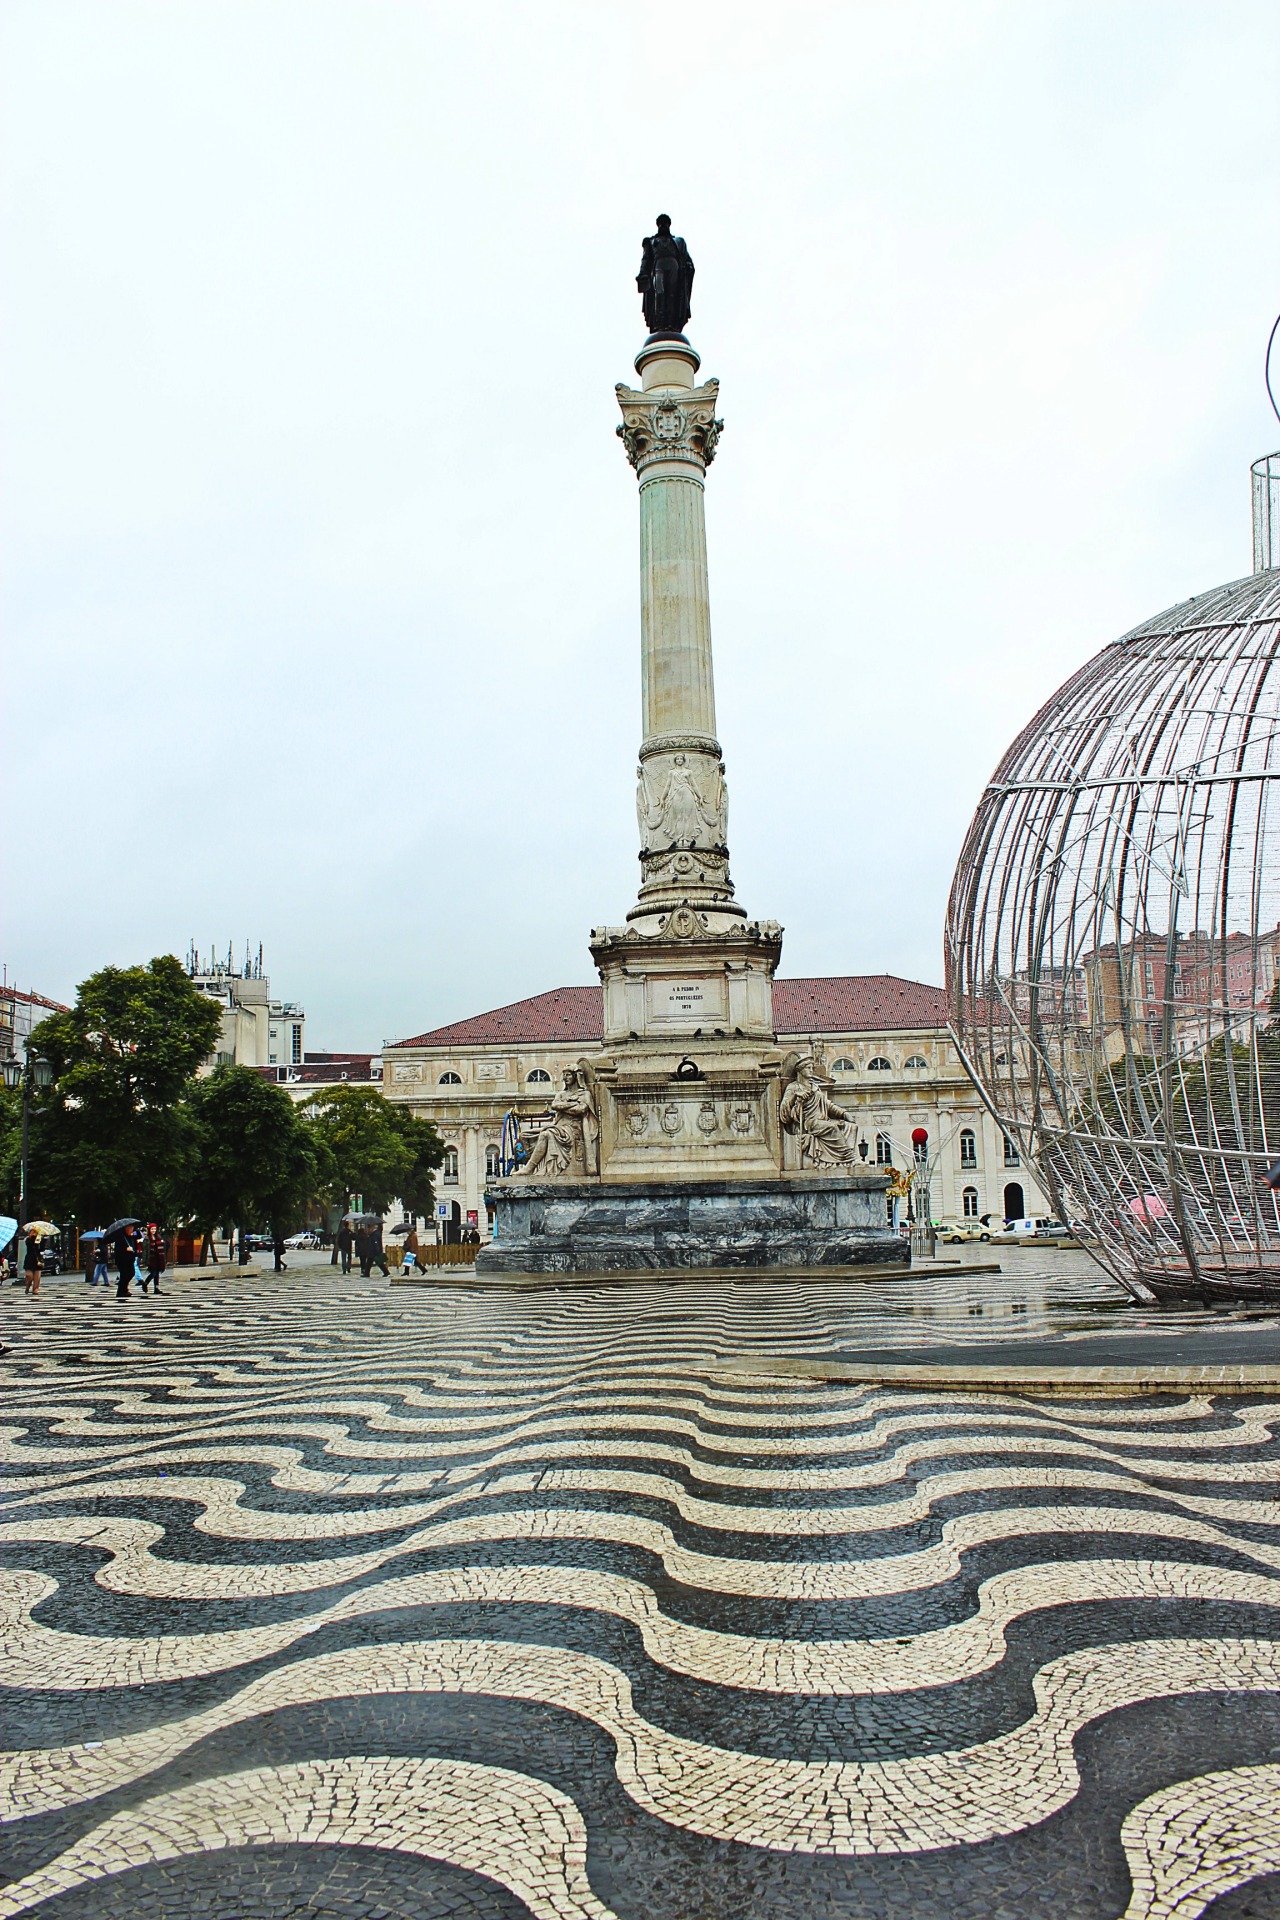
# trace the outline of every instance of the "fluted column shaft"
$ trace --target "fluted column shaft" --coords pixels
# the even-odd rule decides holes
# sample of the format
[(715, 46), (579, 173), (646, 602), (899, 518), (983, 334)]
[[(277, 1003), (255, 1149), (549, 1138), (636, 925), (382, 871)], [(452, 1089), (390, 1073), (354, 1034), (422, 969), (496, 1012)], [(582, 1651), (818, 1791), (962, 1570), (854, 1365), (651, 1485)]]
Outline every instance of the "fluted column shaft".
[(662, 734), (699, 734), (714, 740), (716, 730), (701, 462), (685, 461), (666, 460), (642, 477), (640, 487), (642, 680), (642, 726), (645, 741)]

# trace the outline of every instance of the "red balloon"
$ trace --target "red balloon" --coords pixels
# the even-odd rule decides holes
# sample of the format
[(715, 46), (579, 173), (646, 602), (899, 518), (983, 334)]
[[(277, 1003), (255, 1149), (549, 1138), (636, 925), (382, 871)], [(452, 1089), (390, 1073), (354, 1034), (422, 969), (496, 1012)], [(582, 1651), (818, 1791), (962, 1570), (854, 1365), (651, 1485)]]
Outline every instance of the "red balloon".
[(928, 1142), (928, 1130), (922, 1127), (918, 1127), (913, 1130), (911, 1137), (913, 1145), (920, 1146)]

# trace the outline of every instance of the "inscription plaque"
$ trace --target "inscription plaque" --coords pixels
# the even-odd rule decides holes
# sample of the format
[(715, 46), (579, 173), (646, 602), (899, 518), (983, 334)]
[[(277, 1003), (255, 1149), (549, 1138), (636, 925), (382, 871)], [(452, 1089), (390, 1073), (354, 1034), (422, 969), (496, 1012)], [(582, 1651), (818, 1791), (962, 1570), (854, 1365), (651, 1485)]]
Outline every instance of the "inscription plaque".
[(648, 983), (651, 1015), (654, 1020), (697, 1024), (724, 1023), (726, 1016), (726, 992), (724, 979), (679, 980), (651, 977)]

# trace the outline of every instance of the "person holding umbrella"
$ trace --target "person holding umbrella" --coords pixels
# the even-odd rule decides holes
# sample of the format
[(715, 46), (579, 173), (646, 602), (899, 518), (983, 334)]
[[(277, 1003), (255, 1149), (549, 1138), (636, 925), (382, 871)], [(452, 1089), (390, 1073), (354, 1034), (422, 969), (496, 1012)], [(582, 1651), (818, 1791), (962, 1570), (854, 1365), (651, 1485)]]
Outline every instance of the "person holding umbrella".
[(342, 1274), (347, 1276), (352, 1270), (353, 1234), (349, 1218), (344, 1215), (335, 1238), (335, 1256), (340, 1257)]
[(105, 1243), (118, 1239), (117, 1256), (118, 1279), (116, 1294), (117, 1299), (131, 1297), (130, 1283), (137, 1269), (137, 1248), (131, 1231), (142, 1223), (135, 1218), (123, 1218), (112, 1223), (103, 1236)]
[(88, 1284), (92, 1287), (109, 1285), (108, 1254), (108, 1244), (105, 1235), (99, 1233), (93, 1236), (95, 1242), (94, 1263)]

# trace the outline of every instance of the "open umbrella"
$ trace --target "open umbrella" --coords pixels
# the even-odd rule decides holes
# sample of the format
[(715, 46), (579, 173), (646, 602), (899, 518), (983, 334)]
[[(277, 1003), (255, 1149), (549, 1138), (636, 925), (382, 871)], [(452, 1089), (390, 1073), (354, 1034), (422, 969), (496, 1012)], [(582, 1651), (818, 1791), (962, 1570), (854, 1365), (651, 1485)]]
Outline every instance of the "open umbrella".
[(0, 1250), (7, 1246), (18, 1230), (18, 1222), (11, 1216), (0, 1216)]
[(46, 1220), (37, 1219), (28, 1221), (23, 1230), (25, 1234), (34, 1230), (41, 1237), (50, 1234), (58, 1234), (61, 1230), (57, 1224)]
[(345, 1222), (352, 1225), (369, 1225), (378, 1223), (382, 1216), (370, 1213), (359, 1213), (349, 1212), (341, 1216)]
[(406, 1236), (413, 1231), (414, 1223), (411, 1221), (403, 1221), (392, 1228), (391, 1232), (394, 1237)]
[(103, 1230), (88, 1230), (80, 1233), (80, 1238), (81, 1242), (90, 1242), (100, 1240), (105, 1237)]
[(131, 1228), (139, 1226), (143, 1223), (138, 1218), (131, 1217), (119, 1219), (112, 1223), (107, 1229), (103, 1230), (103, 1237), (110, 1239)]

